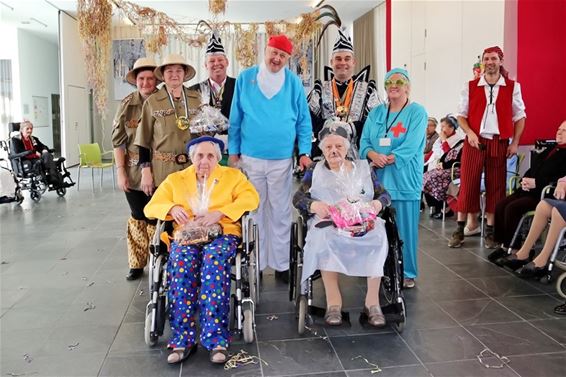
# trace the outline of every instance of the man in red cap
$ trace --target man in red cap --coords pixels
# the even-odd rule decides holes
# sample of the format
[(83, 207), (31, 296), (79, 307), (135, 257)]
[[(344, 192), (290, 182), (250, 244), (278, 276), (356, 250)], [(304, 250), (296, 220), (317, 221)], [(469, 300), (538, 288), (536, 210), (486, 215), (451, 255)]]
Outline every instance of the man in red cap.
[(229, 162), (231, 166), (241, 165), (261, 196), (260, 206), (254, 217), (261, 231), (260, 244), (260, 270), (268, 266), (276, 270), (276, 277), (287, 280), (289, 264), (289, 248), (291, 221), (291, 207), (293, 152), (297, 141), (300, 157), (299, 162), (302, 170), (312, 162), (310, 158), (312, 129), (308, 105), (301, 80), (286, 67), (293, 48), (291, 41), (284, 34), (270, 37), (265, 52), (264, 62), (242, 71), (237, 80), (230, 115), (230, 125), (228, 136)]
[[(493, 238), (494, 211), (496, 203), (505, 197), (506, 179), (506, 159), (517, 152), (519, 141), (525, 126), (526, 114), (519, 83), (508, 78), (508, 73), (503, 67), (503, 51), (496, 46), (484, 50), (482, 58), (485, 70), (482, 76), (469, 82), (462, 92), (459, 108), (458, 121), (466, 135), (461, 162), (461, 183), (458, 201), (459, 210), (458, 217), (458, 227), (449, 242), (449, 247), (462, 247), (465, 234), (464, 230), (467, 213), (478, 213), (480, 209), (480, 182), (482, 171), (485, 171), (486, 208), (487, 222), (485, 233), (485, 247), (496, 249), (497, 245)], [(474, 233), (474, 229), (480, 227), (477, 223), (467, 225), (469, 234)]]

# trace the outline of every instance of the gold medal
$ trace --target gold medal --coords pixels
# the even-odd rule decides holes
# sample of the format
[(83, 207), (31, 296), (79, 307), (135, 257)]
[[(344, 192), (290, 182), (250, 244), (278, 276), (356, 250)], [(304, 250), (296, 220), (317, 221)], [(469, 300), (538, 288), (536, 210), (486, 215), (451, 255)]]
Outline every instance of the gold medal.
[(343, 106), (337, 106), (336, 111), (336, 115), (341, 118), (345, 117), (347, 115), (348, 111), (347, 107)]
[(176, 123), (178, 128), (183, 131), (188, 129), (190, 124), (188, 118), (185, 116), (180, 116), (176, 118)]

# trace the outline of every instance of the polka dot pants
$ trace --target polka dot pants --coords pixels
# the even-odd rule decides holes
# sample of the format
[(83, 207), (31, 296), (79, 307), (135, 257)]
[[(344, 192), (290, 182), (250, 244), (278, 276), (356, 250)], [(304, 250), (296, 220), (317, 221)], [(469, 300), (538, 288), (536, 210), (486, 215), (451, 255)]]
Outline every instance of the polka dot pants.
[(183, 348), (190, 347), (196, 343), (196, 326), (195, 313), (199, 308), (200, 344), (209, 350), (219, 346), (228, 347), (230, 339), (229, 320), (231, 259), (235, 253), (240, 239), (233, 235), (222, 235), (210, 243), (203, 246), (182, 246), (172, 242), (168, 265), (168, 282), (169, 318), (172, 334), (168, 344), (169, 348)]

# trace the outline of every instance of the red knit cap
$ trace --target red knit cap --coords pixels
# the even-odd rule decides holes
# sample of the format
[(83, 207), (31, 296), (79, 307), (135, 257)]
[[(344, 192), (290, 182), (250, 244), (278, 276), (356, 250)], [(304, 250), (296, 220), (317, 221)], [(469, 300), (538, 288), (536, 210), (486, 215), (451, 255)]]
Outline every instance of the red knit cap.
[(289, 54), (290, 56), (292, 53), (293, 47), (292, 43), (285, 35), (281, 34), (281, 35), (272, 36), (270, 37), (267, 45), (271, 47), (273, 47), (283, 51)]
[(496, 46), (492, 47), (490, 47), (485, 49), (483, 52), (482, 56), (487, 53), (493, 53), (493, 52), (497, 53), (501, 61), (502, 60), (503, 60), (504, 55), (503, 52), (500, 47)]

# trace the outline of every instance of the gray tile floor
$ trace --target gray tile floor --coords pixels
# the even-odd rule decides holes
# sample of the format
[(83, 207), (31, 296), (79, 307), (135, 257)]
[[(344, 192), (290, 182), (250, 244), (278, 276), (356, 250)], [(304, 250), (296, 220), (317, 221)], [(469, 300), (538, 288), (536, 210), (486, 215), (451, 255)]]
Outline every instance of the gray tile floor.
[[(201, 349), (181, 366), (167, 366), (163, 338), (155, 348), (148, 348), (143, 341), (144, 308), (147, 301), (146, 280), (128, 283), (124, 278), (127, 268), (124, 232), (128, 211), (124, 195), (110, 188), (110, 180), (93, 194), (87, 180), (79, 193), (73, 188), (63, 200), (49, 192), (37, 205), (28, 199), (21, 205), (0, 205), (0, 251), (1, 255), (0, 362), (2, 376), (330, 376), (566, 376), (566, 319), (554, 315), (552, 310), (560, 301), (553, 287), (519, 279), (484, 260), (488, 251), (482, 248), (478, 238), (467, 239), (465, 248), (458, 250), (447, 249), (446, 243), (455, 223), (449, 219), (444, 225), (423, 215), (420, 231), (420, 274), (416, 289), (406, 291), (408, 322), (402, 334), (389, 327), (378, 330), (368, 329), (358, 323), (364, 292), (364, 281), (344, 278), (345, 305), (351, 316), (351, 324), (329, 329), (318, 319), (304, 336), (297, 335), (293, 305), (287, 301), (286, 288), (268, 273), (264, 276), (261, 303), (257, 313), (256, 343), (247, 346), (237, 339), (232, 345), (231, 352), (244, 350), (261, 358), (262, 363), (226, 370), (208, 363), (208, 354)], [(322, 288), (316, 287), (316, 304), (324, 305)]]

